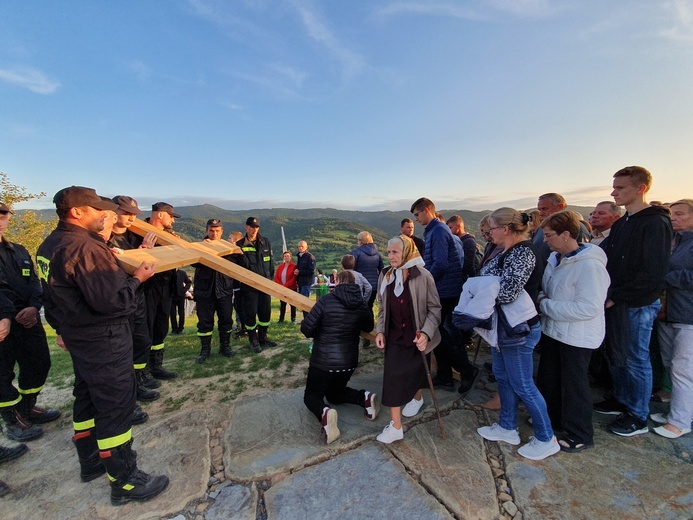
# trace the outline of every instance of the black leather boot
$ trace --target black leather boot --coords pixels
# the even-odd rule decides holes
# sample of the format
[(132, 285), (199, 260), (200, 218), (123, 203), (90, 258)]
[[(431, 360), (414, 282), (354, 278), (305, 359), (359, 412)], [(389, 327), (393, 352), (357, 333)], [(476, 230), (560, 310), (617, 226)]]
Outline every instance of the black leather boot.
[(219, 331), (219, 353), (223, 356), (227, 357), (231, 357), (235, 355), (235, 352), (231, 349), (230, 345), (231, 331)]
[(163, 368), (164, 348), (157, 350), (152, 350), (150, 353), (150, 360), (149, 364), (151, 373), (153, 377), (157, 379), (162, 380), (172, 379), (178, 377), (176, 372), (169, 371)]
[(96, 438), (92, 430), (86, 430), (84, 431), (76, 432), (72, 439), (78, 455), (80, 466), (80, 477), (83, 482), (89, 482), (99, 477), (105, 473), (106, 469), (100, 459), (98, 446)]
[(138, 469), (136, 461), (132, 454), (131, 443), (129, 442), (114, 448), (100, 452), (100, 457), (108, 473), (111, 484), (111, 505), (121, 505), (131, 501), (143, 501), (151, 499), (163, 491), (169, 485), (169, 479), (166, 475), (154, 476), (150, 475)]
[(203, 363), (210, 357), (211, 353), (211, 349), (212, 335), (207, 335), (205, 336), (199, 336), (201, 344), (201, 350), (199, 355), (196, 360), (197, 363)]
[(149, 369), (147, 365), (142, 371), (142, 379), (144, 387), (150, 389), (156, 389), (161, 386), (161, 382), (157, 379), (153, 378)]
[(259, 326), (258, 328), (259, 342), (260, 346), (265, 347), (273, 347), (278, 346), (276, 342), (270, 340), (267, 335), (268, 327), (266, 326)]
[(143, 370), (135, 370), (136, 382), (136, 400), (143, 402), (150, 402), (159, 399), (160, 393), (154, 390), (146, 388), (143, 383), (144, 383), (143, 376)]
[(19, 442), (26, 442), (37, 439), (43, 435), (44, 431), (40, 427), (31, 425), (27, 420), (18, 413), (16, 406), (8, 409), (3, 409), (0, 413), (5, 423), (6, 435), (9, 439)]
[(257, 334), (257, 330), (253, 329), (254, 330), (248, 330), (248, 336), (250, 344), (250, 350), (255, 353), (259, 353), (263, 351), (258, 340)]
[(32, 394), (30, 395), (24, 394), (21, 401), (17, 405), (17, 411), (25, 420), (27, 422), (34, 424), (45, 424), (57, 420), (61, 415), (60, 411), (52, 409), (44, 409), (36, 406), (37, 394)]

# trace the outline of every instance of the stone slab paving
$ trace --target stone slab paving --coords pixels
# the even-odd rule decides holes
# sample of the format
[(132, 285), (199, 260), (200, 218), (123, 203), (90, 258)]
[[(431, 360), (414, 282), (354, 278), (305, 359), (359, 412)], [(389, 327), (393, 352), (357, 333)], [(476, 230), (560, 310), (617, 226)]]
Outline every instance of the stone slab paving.
[(214, 493), (214, 504), (205, 512), (205, 520), (226, 520), (230, 519), (241, 520), (255, 520), (257, 516), (258, 493), (255, 485), (247, 485), (233, 484), (227, 481), (227, 485), (220, 486)]
[(138, 466), (147, 472), (156, 474), (165, 473), (170, 477), (169, 487), (155, 500), (138, 504), (131, 503), (117, 507), (110, 506), (110, 488), (106, 475), (88, 483), (82, 483), (79, 478), (79, 469), (76, 454), (71, 441), (71, 430), (60, 430), (51, 432), (28, 444), (31, 451), (19, 459), (2, 465), (1, 477), (11, 485), (12, 492), (0, 500), (0, 519), (70, 519), (79, 518), (102, 519), (146, 519), (170, 516), (183, 509), (188, 502), (203, 497), (207, 489), (210, 468), (209, 437), (204, 412), (194, 411), (171, 414), (160, 420), (152, 419), (146, 424), (133, 427), (134, 447), (138, 454)]
[[(602, 426), (614, 416), (605, 417), (594, 414), (595, 448), (576, 454), (560, 453), (543, 461), (528, 461), (517, 454), (517, 447), (498, 442), (505, 458), (507, 480), (512, 490), (514, 501), (526, 519), (605, 518), (630, 519), (693, 519), (693, 467), (691, 463), (691, 437), (687, 436), (676, 440), (669, 440), (652, 433), (626, 438), (608, 433)], [(534, 433), (531, 428), (521, 420), (520, 430), (523, 443)]]
[[(234, 407), (232, 419), (223, 437), (225, 474), (229, 479), (237, 481), (262, 480), (326, 460), (335, 454), (354, 447), (360, 443), (376, 437), (389, 422), (389, 412), (384, 408), (376, 421), (367, 421), (363, 415), (363, 409), (354, 405), (337, 405), (341, 437), (329, 446), (321, 443), (319, 423), (303, 404), (303, 388), (272, 393), (240, 400)], [(350, 386), (357, 389), (363, 388), (380, 393), (382, 389), (382, 373), (353, 377)], [(436, 417), (429, 390), (424, 390), (425, 407), (418, 417), (406, 420), (404, 424), (413, 424)], [(439, 407), (449, 409), (460, 396), (457, 392), (440, 391), (438, 395)]]
[(304, 469), (270, 488), (265, 494), (267, 517), (271, 519), (296, 520), (332, 518), (376, 519), (389, 518), (405, 520), (438, 519), (454, 518), (445, 508), (410, 476), (402, 465), (383, 447), (373, 443), (310, 468)]

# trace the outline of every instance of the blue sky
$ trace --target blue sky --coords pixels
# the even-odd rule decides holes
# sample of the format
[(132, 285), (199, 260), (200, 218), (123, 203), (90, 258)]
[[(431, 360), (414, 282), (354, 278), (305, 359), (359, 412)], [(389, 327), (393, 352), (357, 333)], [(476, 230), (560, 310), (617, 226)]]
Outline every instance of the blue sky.
[(414, 199), (427, 195), (440, 208), (492, 209), (504, 204), (524, 209), (535, 205), (538, 193), (560, 191), (570, 203), (588, 205), (609, 198), (612, 173), (624, 166), (638, 163), (650, 169), (655, 180), (650, 199), (670, 200), (693, 196), (693, 0), (488, 0), (484, 1), (274, 0), (67, 1), (5, 0), (0, 3), (0, 168), (13, 182), (50, 196), (24, 207), (49, 207), (53, 193), (69, 184), (92, 186), (102, 195), (129, 194), (144, 206), (160, 199), (181, 206), (208, 202), (229, 209), (273, 207), (335, 207), (343, 209), (407, 209)]

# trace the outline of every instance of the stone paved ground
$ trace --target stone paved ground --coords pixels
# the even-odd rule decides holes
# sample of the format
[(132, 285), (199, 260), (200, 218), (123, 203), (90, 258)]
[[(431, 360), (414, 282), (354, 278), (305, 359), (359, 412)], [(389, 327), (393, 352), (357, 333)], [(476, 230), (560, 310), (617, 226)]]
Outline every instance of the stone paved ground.
[[(328, 447), (320, 443), (318, 423), (302, 404), (302, 388), (241, 399), (232, 405), (209, 404), (206, 408), (172, 413), (135, 427), (135, 444), (143, 470), (168, 473), (172, 484), (161, 496), (147, 503), (110, 507), (106, 478), (81, 484), (68, 427), (49, 425), (46, 436), (30, 444), (31, 450), (24, 458), (0, 466), (0, 478), (11, 483), (13, 492), (0, 500), (0, 519), (54, 519), (81, 518), (104, 519), (192, 518), (197, 519), (414, 518), (418, 519), (457, 518), (611, 518), (626, 519), (657, 518), (670, 519), (693, 518), (693, 475), (691, 464), (693, 435), (671, 441), (652, 434), (626, 439), (607, 434), (599, 425), (603, 420), (595, 414), (596, 448), (579, 454), (561, 453), (544, 461), (532, 462), (517, 455), (515, 447), (484, 441), (474, 432), (479, 425), (493, 423), (498, 415), (475, 406), (489, 397), (493, 386), (483, 377), (463, 401), (457, 393), (438, 392), (447, 438), (442, 441), (428, 391), (424, 413), (406, 421), (405, 441), (383, 446), (374, 438), (389, 421), (386, 409), (375, 422), (365, 421), (359, 407), (348, 405), (337, 406), (342, 437)], [(380, 390), (380, 374), (354, 376), (354, 386)], [(533, 431), (522, 421), (520, 434), (525, 442)]]

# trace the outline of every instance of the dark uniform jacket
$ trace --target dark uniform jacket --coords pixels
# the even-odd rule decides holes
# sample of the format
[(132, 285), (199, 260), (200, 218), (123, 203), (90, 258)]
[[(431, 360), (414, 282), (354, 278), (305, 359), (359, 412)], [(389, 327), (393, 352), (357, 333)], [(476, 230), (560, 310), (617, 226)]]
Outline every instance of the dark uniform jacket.
[[(249, 270), (273, 281), (274, 275), (274, 267), (270, 241), (265, 237), (258, 234), (254, 243), (247, 239), (247, 235), (235, 244), (242, 249), (243, 255), (232, 255), (235, 262)], [(195, 282), (195, 290), (197, 290), (197, 279)], [(243, 283), (242, 287), (247, 287)]]
[(0, 292), (10, 300), (14, 307), (14, 314), (27, 307), (34, 307), (40, 310), (42, 289), (41, 284), (37, 276), (29, 253), (22, 245), (10, 242), (2, 238), (0, 245)]
[(369, 332), (373, 330), (374, 324), (373, 316), (363, 299), (360, 287), (356, 284), (341, 284), (336, 286), (334, 292), (321, 297), (301, 323), (301, 331), (305, 336), (314, 338), (314, 344), (310, 362), (311, 366), (327, 371), (353, 370), (357, 367), (359, 351), (358, 347), (360, 331)]
[(80, 227), (60, 221), (56, 228), (41, 245), (37, 253), (37, 261), (43, 282), (46, 308), (58, 322), (59, 327), (72, 329), (94, 325), (122, 323), (127, 322), (136, 305), (135, 291), (140, 285), (139, 280), (128, 276), (119, 265), (106, 244), (101, 237)]

